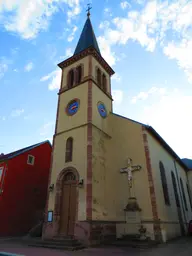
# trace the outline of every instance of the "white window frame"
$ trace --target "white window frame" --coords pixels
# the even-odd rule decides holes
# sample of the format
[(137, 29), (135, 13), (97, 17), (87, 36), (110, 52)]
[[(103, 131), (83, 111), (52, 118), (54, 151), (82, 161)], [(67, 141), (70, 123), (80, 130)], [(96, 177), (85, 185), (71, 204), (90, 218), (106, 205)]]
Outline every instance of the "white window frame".
[(0, 183), (2, 178), (4, 167), (3, 166), (1, 167), (0, 168)]
[[(28, 156), (27, 163), (29, 165), (34, 165), (35, 159), (35, 157), (34, 156), (29, 154)], [(33, 159), (31, 164), (29, 161), (29, 157), (33, 157), (31, 158)]]

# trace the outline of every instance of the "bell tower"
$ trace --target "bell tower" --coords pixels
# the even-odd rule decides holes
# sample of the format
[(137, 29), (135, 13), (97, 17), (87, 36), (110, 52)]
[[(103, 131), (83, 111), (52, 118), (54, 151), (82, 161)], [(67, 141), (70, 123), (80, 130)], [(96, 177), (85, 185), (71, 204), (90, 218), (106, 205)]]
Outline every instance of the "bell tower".
[[(82, 229), (82, 225), (94, 219), (93, 208), (93, 196), (94, 192), (93, 183), (93, 172), (96, 171), (97, 165), (93, 166), (93, 157), (96, 153), (96, 148), (97, 140), (104, 134), (108, 134), (107, 118), (112, 109), (111, 82), (111, 76), (115, 73), (112, 69), (102, 57), (93, 29), (90, 18), (90, 9), (89, 7), (86, 21), (75, 50), (73, 56), (58, 64), (62, 71), (61, 84), (58, 96), (58, 105), (55, 132), (53, 140), (53, 148), (50, 179), (50, 184), (54, 185), (54, 189), (49, 194), (47, 205), (47, 213), (44, 228), (44, 237), (52, 237), (61, 234), (78, 236)], [(48, 216), (52, 212), (52, 229), (49, 228)]]

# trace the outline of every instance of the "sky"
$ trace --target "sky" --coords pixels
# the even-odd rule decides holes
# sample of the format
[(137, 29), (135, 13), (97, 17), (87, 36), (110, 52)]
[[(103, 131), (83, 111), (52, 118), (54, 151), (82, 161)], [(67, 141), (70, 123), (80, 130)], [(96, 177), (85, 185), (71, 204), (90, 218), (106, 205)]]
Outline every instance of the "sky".
[[(128, 1), (112, 0), (92, 0), (91, 19), (102, 55), (116, 72), (112, 79), (112, 93), (114, 100), (113, 108), (114, 112), (135, 120), (152, 126), (164, 139), (181, 158), (192, 158), (192, 138), (191, 134), (192, 128), (192, 1), (182, 0), (170, 1), (146, 0), (132, 0)], [(61, 72), (57, 64), (73, 55), (78, 40), (86, 19), (86, 8), (89, 1), (79, 0), (0, 0), (0, 140), (0, 153), (6, 153), (49, 139), (52, 143), (56, 117), (56, 111)]]

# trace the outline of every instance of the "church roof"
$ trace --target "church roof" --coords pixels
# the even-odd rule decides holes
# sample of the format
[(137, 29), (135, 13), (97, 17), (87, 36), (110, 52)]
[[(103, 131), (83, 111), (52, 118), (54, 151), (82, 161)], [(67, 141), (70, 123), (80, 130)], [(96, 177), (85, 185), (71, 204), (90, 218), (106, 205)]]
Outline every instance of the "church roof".
[(7, 160), (8, 160), (17, 156), (30, 150), (43, 144), (48, 143), (49, 143), (51, 147), (51, 145), (49, 141), (48, 140), (44, 141), (43, 142), (32, 145), (18, 150), (7, 154), (4, 154), (0, 155), (0, 161)]
[(187, 167), (192, 170), (192, 159), (183, 158), (182, 160)]
[(86, 21), (84, 27), (80, 36), (80, 38), (76, 47), (74, 54), (75, 55), (92, 46), (100, 55), (100, 50), (96, 39), (92, 25), (89, 16), (88, 16)]

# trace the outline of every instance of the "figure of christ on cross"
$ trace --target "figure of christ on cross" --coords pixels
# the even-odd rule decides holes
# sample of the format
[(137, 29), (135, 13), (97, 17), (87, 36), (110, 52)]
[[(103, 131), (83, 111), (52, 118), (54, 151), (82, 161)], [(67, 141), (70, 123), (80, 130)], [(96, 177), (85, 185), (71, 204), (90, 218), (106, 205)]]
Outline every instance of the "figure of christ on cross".
[(120, 169), (120, 173), (127, 173), (128, 177), (128, 183), (130, 191), (130, 197), (133, 196), (133, 190), (132, 192), (133, 182), (133, 172), (141, 169), (141, 166), (139, 165), (132, 165), (132, 159), (130, 158), (128, 158), (127, 163), (127, 167), (125, 167)]

